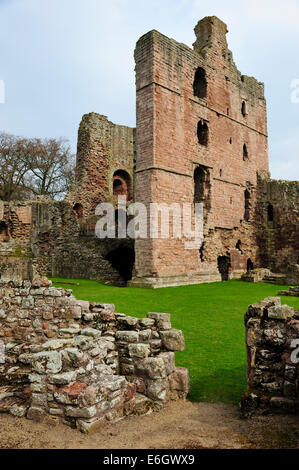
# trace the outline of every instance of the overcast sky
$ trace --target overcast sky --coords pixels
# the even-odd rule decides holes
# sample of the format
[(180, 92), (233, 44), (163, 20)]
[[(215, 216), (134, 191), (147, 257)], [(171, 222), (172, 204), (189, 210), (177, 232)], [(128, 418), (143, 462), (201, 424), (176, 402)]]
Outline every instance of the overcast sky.
[[(253, 76), (264, 82), (268, 108), (268, 124), (270, 151), (270, 168), (272, 177), (282, 179), (299, 179), (299, 102), (293, 104), (291, 82), (297, 79), (299, 89), (299, 0), (128, 0), (0, 0), (0, 35), (1, 45), (0, 78), (5, 83), (5, 103), (0, 104), (0, 129), (17, 135), (43, 137), (64, 137), (69, 139), (74, 153), (76, 149), (77, 131), (82, 115), (93, 111), (104, 115), (117, 124), (135, 126), (135, 83), (133, 51), (138, 38), (153, 28), (191, 47), (195, 38), (193, 29), (198, 20), (206, 16), (216, 15), (227, 23), (229, 31), (227, 38), (237, 66), (243, 74)], [(299, 98), (299, 91), (294, 90), (294, 96)]]

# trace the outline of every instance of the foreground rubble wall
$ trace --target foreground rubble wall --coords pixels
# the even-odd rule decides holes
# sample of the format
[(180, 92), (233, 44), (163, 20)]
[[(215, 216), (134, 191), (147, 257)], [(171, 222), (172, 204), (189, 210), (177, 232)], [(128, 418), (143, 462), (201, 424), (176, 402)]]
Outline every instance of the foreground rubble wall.
[(37, 276), (31, 281), (0, 282), (0, 410), (37, 421), (51, 424), (64, 423), (77, 428), (84, 432), (91, 432), (103, 426), (107, 421), (116, 420), (132, 413), (142, 414), (161, 406), (167, 399), (187, 396), (189, 383), (187, 369), (175, 367), (174, 352), (185, 349), (183, 332), (171, 328), (170, 315), (165, 313), (148, 313), (147, 318), (140, 319), (116, 313), (113, 304), (91, 303), (75, 299), (70, 290), (52, 287), (47, 278)]
[(286, 305), (281, 305), (280, 297), (269, 297), (258, 303), (250, 305), (245, 315), (247, 359), (247, 379), (248, 387), (243, 396), (241, 403), (242, 414), (248, 418), (255, 413), (297, 413), (299, 409), (299, 317), (299, 312)]

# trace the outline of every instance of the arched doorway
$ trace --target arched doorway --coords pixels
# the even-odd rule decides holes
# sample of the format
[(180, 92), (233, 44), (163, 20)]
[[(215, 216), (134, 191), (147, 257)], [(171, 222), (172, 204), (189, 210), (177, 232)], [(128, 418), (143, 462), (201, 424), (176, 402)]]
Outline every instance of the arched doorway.
[(231, 256), (219, 256), (217, 260), (218, 264), (218, 269), (221, 275), (222, 281), (226, 281), (229, 280), (229, 271), (231, 266), (230, 257)]
[(254, 269), (254, 265), (250, 258), (248, 258), (247, 263), (247, 271), (250, 271)]
[(133, 248), (128, 247), (124, 246), (121, 246), (116, 248), (108, 253), (105, 258), (111, 265), (114, 269), (118, 271), (120, 275), (123, 279), (126, 282), (132, 279), (132, 275), (135, 259), (135, 253)]

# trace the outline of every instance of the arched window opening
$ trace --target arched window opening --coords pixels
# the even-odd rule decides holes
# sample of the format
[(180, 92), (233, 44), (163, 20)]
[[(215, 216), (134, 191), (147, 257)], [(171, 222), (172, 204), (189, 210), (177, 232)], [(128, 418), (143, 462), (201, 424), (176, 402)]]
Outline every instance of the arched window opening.
[(209, 131), (207, 123), (202, 121), (200, 121), (198, 122), (197, 129), (197, 135), (199, 144), (206, 146), (208, 145), (208, 139)]
[(131, 180), (130, 176), (126, 171), (122, 170), (118, 170), (114, 173), (113, 178), (113, 197), (115, 200), (119, 196), (126, 196), (127, 201), (131, 200)]
[(254, 265), (250, 258), (248, 258), (247, 263), (247, 271), (250, 271), (254, 269)]
[(269, 203), (267, 207), (267, 218), (268, 222), (273, 222), (274, 218), (274, 210), (272, 204)]
[(0, 243), (3, 242), (8, 242), (9, 240), (9, 235), (8, 226), (4, 221), (0, 222)]
[(244, 219), (245, 221), (249, 221), (250, 213), (250, 192), (246, 189), (244, 192)]
[(229, 256), (219, 256), (217, 260), (219, 273), (221, 274), (222, 281), (225, 281), (229, 280), (229, 274), (231, 265), (230, 258)]
[(206, 74), (205, 70), (201, 67), (200, 67), (196, 69), (193, 85), (193, 94), (199, 98), (205, 98), (207, 95), (207, 85)]
[(246, 144), (244, 144), (243, 147), (243, 159), (244, 161), (248, 159), (248, 152)]
[(76, 203), (73, 207), (73, 210), (75, 213), (77, 220), (82, 219), (84, 215), (83, 211), (83, 207), (80, 203)]
[(241, 110), (243, 117), (246, 117), (247, 111), (246, 103), (247, 102), (243, 101), (242, 102)]

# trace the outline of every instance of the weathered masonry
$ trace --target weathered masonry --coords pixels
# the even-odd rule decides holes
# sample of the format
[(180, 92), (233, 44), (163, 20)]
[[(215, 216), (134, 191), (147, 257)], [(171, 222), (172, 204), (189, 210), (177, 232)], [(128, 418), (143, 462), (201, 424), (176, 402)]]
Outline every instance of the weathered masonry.
[(138, 201), (164, 203), (202, 202), (204, 206), (204, 243), (195, 250), (184, 249), (184, 240), (137, 240), (135, 245), (136, 255), (136, 273), (134, 284), (167, 285), (219, 280), (240, 275), (246, 268), (247, 260), (257, 263), (257, 250), (255, 239), (254, 217), (256, 200), (257, 172), (268, 172), (267, 118), (263, 84), (253, 78), (242, 75), (236, 68), (226, 42), (227, 26), (216, 17), (208, 17), (200, 21), (195, 28), (196, 39), (192, 50), (186, 46), (164, 36), (156, 31), (151, 31), (138, 41), (135, 52), (137, 97), (137, 150), (135, 181), (135, 196)]
[(159, 409), (167, 399), (185, 398), (189, 390), (189, 380), (187, 368), (175, 367), (174, 352), (185, 348), (183, 332), (171, 328), (170, 315), (166, 313), (148, 313), (147, 318), (140, 319), (116, 313), (113, 304), (91, 303), (75, 299), (69, 291), (51, 287), (51, 281), (44, 277), (36, 277), (32, 280), (0, 281), (0, 412), (6, 411), (16, 416), (25, 416), (29, 419), (54, 425), (60, 422), (77, 428), (83, 432), (93, 432), (109, 421), (116, 420), (133, 413), (142, 414), (152, 409)]
[[(138, 40), (135, 51), (136, 71), (136, 104), (137, 118), (136, 129), (111, 123), (106, 116), (94, 113), (84, 115), (79, 127), (75, 186), (63, 202), (40, 198), (34, 201), (9, 203), (1, 200), (0, 209), (0, 262), (2, 278), (8, 278), (21, 271), (55, 276), (96, 279), (119, 285), (131, 284), (135, 286), (158, 287), (225, 280), (241, 276), (244, 272), (257, 268), (267, 268), (281, 274), (299, 262), (299, 182), (277, 181), (270, 179), (268, 160), (267, 116), (263, 85), (254, 78), (243, 75), (237, 69), (226, 40), (227, 26), (216, 17), (205, 17), (195, 27), (196, 40), (192, 49), (155, 31), (150, 31)], [(95, 237), (95, 228), (100, 216), (95, 213), (98, 203), (113, 202), (117, 231), (121, 228), (124, 213), (132, 202), (143, 202), (148, 209), (151, 203), (164, 204), (192, 204), (191, 213), (194, 220), (194, 203), (202, 203), (204, 211), (204, 241), (191, 249), (185, 249), (186, 239), (176, 238), (173, 233), (173, 218), (170, 210), (170, 237), (140, 238), (135, 241), (129, 238), (99, 239)], [(117, 210), (118, 195), (125, 197), (126, 208)]]
[(286, 305), (281, 305), (280, 297), (269, 297), (258, 303), (250, 305), (245, 315), (247, 358), (247, 378), (248, 388), (242, 397), (241, 408), (244, 416), (249, 417), (254, 414), (281, 413), (298, 413), (299, 409), (298, 393), (299, 383), (298, 365), (299, 355), (298, 343), (299, 325), (299, 312)]

